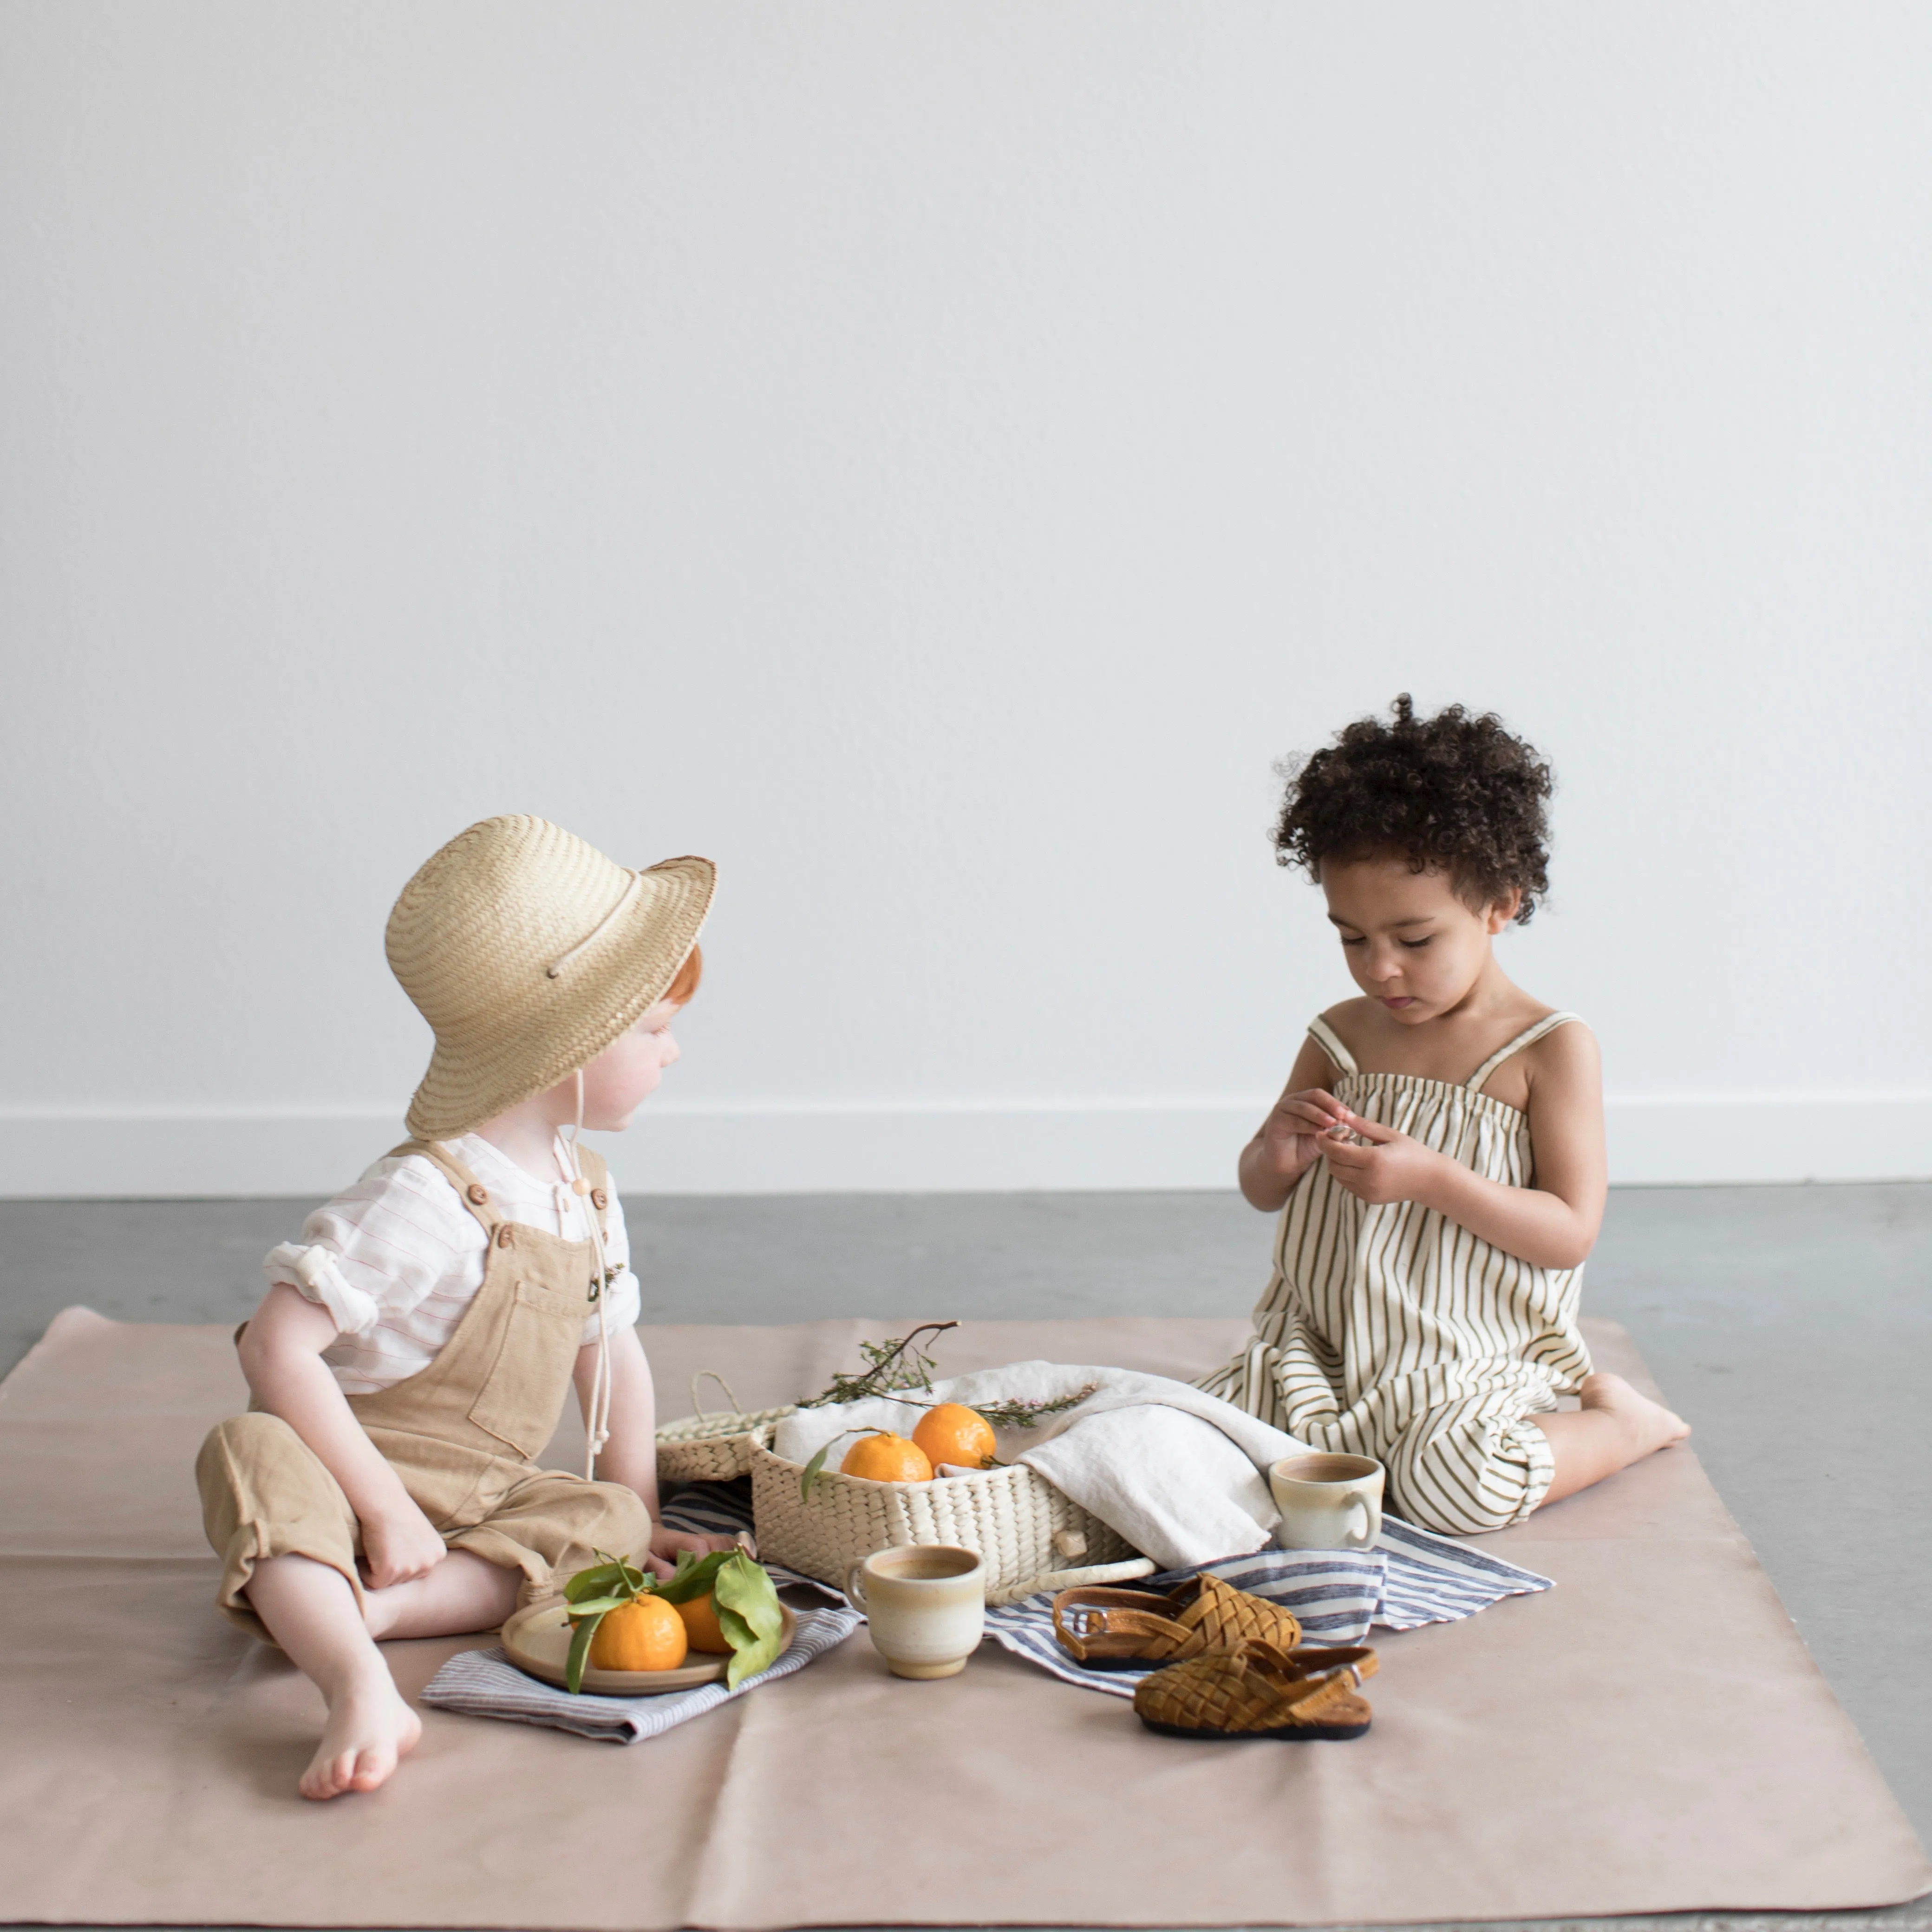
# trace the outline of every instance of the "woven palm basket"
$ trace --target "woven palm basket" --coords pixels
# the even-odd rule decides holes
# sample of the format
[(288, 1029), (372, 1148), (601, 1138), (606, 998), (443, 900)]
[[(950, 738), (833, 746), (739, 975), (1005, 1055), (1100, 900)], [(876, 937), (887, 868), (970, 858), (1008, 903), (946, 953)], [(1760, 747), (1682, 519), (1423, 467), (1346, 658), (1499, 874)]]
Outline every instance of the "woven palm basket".
[(800, 1496), (801, 1466), (772, 1452), (770, 1430), (760, 1430), (751, 1438), (750, 1462), (754, 1522), (760, 1556), (843, 1591), (851, 1567), (877, 1550), (906, 1545), (946, 1544), (974, 1550), (985, 1561), (988, 1603), (1010, 1602), (1043, 1589), (1119, 1580), (1150, 1574), (1154, 1568), (1118, 1534), (1028, 1468), (1017, 1465), (926, 1482), (881, 1482), (824, 1471), (808, 1502)]
[[(751, 1450), (757, 1432), (793, 1412), (793, 1405), (749, 1412), (741, 1412), (728, 1385), (712, 1371), (702, 1370), (692, 1378), (691, 1394), (694, 1413), (662, 1426), (656, 1431), (659, 1481), (676, 1482), (729, 1481), (748, 1473), (752, 1466)], [(725, 1411), (706, 1412), (698, 1396), (698, 1384), (707, 1378), (717, 1382), (732, 1405)]]

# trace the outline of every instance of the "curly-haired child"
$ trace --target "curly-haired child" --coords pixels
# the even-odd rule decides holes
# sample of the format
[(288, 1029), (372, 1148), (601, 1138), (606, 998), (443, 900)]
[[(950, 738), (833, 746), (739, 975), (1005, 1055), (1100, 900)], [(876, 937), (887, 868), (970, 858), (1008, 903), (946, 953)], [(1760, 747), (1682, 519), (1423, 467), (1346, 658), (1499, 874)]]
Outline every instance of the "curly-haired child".
[(1460, 1534), (1499, 1529), (1686, 1436), (1685, 1424), (1616, 1376), (1594, 1373), (1577, 1322), (1581, 1275), (1606, 1206), (1606, 1173), (1598, 1050), (1587, 1027), (1514, 986), (1493, 955), (1494, 936), (1528, 919), (1547, 886), (1545, 808), (1551, 776), (1533, 747), (1457, 705), (1420, 719), (1404, 694), (1389, 722), (1361, 718), (1292, 770), (1275, 838), (1280, 863), (1302, 866), (1322, 887), (1359, 997), (1331, 1008), (1312, 1024), (1282, 1094), (1239, 1159), (1240, 1187), (1254, 1208), (1280, 1214), (1274, 1272), (1247, 1346), (1201, 1385), (1322, 1450), (1372, 1456), (1385, 1464), (1391, 1506), (1424, 1527)]
[[(604, 1551), (654, 1562), (721, 1540), (652, 1529), (658, 1498), (652, 1378), (635, 1328), (640, 1305), (620, 1206), (599, 1157), (575, 1142), (581, 1128), (620, 1130), (679, 1055), (669, 1025), (701, 971), (696, 942), (715, 888), (710, 861), (686, 856), (633, 872), (542, 819), (507, 816), (475, 824), (430, 857), (405, 887), (388, 922), (389, 964), (436, 1034), (435, 1054), (407, 1114), (412, 1135), (268, 1256), (268, 1295), (237, 1337), (251, 1409), (211, 1432), (196, 1464), (208, 1537), (224, 1564), (218, 1603), (235, 1622), (278, 1644), (324, 1694), (328, 1717), (299, 1789), (317, 1800), (381, 1785), (421, 1732), (376, 1648), (378, 1640), (487, 1630)], [(574, 1383), (584, 1412), (589, 1451), (582, 1477), (538, 1465)]]

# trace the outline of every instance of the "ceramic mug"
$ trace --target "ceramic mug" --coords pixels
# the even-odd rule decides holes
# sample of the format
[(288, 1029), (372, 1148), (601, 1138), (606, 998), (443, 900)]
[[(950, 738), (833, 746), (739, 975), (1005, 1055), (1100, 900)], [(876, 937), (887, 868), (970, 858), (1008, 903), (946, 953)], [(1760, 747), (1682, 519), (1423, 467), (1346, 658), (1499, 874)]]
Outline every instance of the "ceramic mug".
[(978, 1552), (956, 1546), (900, 1546), (874, 1552), (851, 1568), (847, 1579), (847, 1595), (867, 1616), (872, 1641), (894, 1676), (920, 1680), (957, 1675), (983, 1636), (986, 1568)]
[(1354, 1550), (1372, 1547), (1381, 1531), (1384, 1472), (1380, 1462), (1366, 1457), (1343, 1454), (1302, 1454), (1286, 1458), (1271, 1466), (1268, 1473), (1269, 1487), (1282, 1516), (1274, 1538), (1278, 1546), (1291, 1549)]

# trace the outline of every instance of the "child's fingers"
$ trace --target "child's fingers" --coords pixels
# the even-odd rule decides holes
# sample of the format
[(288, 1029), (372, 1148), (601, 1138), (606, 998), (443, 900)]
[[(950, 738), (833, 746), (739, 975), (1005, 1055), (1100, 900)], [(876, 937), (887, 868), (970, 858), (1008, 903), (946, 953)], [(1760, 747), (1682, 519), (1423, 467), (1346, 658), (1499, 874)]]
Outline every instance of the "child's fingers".
[(1298, 1118), (1318, 1120), (1324, 1124), (1346, 1118), (1348, 1110), (1328, 1090), (1316, 1088), (1284, 1094), (1277, 1103), (1277, 1112), (1294, 1114)]
[(1355, 1133), (1374, 1144), (1385, 1144), (1401, 1138), (1399, 1131), (1350, 1113), (1348, 1118), (1348, 1124)]
[(1367, 1166), (1373, 1158), (1373, 1148), (1358, 1147), (1330, 1136), (1324, 1136), (1320, 1144), (1324, 1157), (1337, 1170), (1357, 1171)]

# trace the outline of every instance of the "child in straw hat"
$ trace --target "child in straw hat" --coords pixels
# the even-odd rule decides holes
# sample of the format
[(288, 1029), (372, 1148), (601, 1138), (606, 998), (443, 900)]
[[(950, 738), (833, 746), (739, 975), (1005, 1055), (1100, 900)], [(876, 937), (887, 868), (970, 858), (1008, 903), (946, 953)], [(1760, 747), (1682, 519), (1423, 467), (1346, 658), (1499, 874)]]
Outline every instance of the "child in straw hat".
[[(380, 1786), (421, 1732), (376, 1649), (377, 1640), (488, 1630), (604, 1551), (646, 1558), (662, 1571), (679, 1547), (710, 1550), (718, 1540), (653, 1530), (656, 1504), (654, 1402), (621, 1210), (599, 1157), (577, 1143), (580, 1128), (620, 1130), (679, 1055), (670, 1023), (699, 982), (698, 934), (715, 890), (710, 862), (682, 856), (634, 872), (543, 820), (507, 816), (475, 824), (434, 855), (404, 888), (388, 923), (390, 965), (436, 1033), (434, 1056), (407, 1114), (412, 1139), (388, 1154), (267, 1257), (269, 1293), (237, 1338), (251, 1408), (210, 1432), (197, 1463), (206, 1532), (225, 1564), (218, 1602), (236, 1622), (278, 1644), (323, 1692), (329, 1714), (299, 1789), (316, 1800)], [(582, 1476), (538, 1466), (574, 1382), (590, 1444)]]

